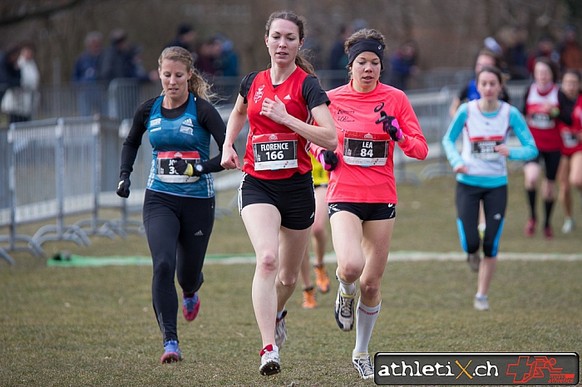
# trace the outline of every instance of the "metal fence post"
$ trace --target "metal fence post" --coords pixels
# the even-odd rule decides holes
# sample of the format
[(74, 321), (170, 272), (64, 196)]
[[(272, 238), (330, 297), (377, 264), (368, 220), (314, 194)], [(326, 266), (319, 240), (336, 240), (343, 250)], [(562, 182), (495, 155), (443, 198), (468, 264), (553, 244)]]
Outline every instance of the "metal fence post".
[[(16, 229), (17, 225), (16, 212), (17, 203), (16, 196), (16, 166), (15, 137), (15, 133), (16, 129), (14, 124), (11, 124), (7, 135), (8, 146), (7, 149), (9, 153), (8, 161), (9, 163), (9, 175), (8, 179), (9, 191), (10, 215), (9, 236), (0, 236), (0, 241), (9, 243), (8, 251), (15, 251), (22, 250), (29, 251), (37, 257), (41, 257), (45, 255), (41, 247), (31, 237), (24, 235), (18, 235)], [(13, 258), (11, 258), (3, 247), (0, 251), (3, 258), (7, 260), (9, 263), (14, 264)], [(18, 241), (26, 243), (26, 247), (17, 246)]]
[(64, 204), (65, 196), (64, 192), (65, 182), (65, 155), (64, 132), (65, 127), (63, 118), (59, 118), (54, 128), (55, 140), (54, 146), (55, 158), (55, 186), (57, 213), (56, 214), (56, 224), (41, 226), (33, 236), (33, 239), (40, 245), (51, 240), (67, 240), (72, 241), (79, 245), (89, 245), (90, 241), (84, 231), (76, 225), (65, 226), (65, 208)]

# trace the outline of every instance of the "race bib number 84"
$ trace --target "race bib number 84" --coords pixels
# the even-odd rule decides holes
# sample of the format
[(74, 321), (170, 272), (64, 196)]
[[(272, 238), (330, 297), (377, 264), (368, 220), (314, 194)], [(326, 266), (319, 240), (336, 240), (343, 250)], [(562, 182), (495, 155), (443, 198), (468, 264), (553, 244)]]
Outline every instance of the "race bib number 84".
[(353, 132), (346, 132), (344, 140), (344, 160), (347, 164), (363, 166), (381, 166), (386, 165), (388, 154), (388, 144), (390, 137), (386, 134), (377, 134)]

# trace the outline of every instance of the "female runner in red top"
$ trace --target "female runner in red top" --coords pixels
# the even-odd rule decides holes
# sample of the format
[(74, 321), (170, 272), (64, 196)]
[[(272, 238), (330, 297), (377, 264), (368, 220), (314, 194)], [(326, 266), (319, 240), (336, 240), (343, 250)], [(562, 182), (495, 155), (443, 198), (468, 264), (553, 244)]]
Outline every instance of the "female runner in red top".
[(543, 232), (546, 239), (553, 239), (553, 230), (551, 226), (551, 217), (556, 195), (556, 178), (561, 156), (561, 137), (556, 121), (560, 108), (558, 99), (557, 70), (555, 64), (546, 58), (538, 58), (535, 63), (533, 76), (535, 82), (526, 90), (524, 112), (527, 124), (534, 138), (539, 154), (536, 158), (525, 163), (524, 168), (524, 181), (529, 206), (530, 216), (525, 226), (524, 232), (526, 236), (531, 237), (535, 234), (537, 223), (536, 199), (537, 195), (537, 186), (542, 170), (542, 158), (545, 171), (541, 186), (541, 192), (544, 204), (544, 217)]
[[(335, 129), (328, 107), (329, 99), (314, 76), (312, 66), (299, 55), (299, 50), (304, 42), (304, 20), (288, 10), (271, 14), (266, 25), (265, 42), (271, 58), (270, 69), (248, 75), (241, 81), (241, 90), (227, 124), (226, 140), (223, 147), (222, 166), (228, 169), (240, 168), (239, 159), (233, 145), (247, 118), (249, 122), (249, 131), (242, 169), (244, 174), (239, 191), (239, 206), (241, 215), (256, 254), (256, 268), (252, 286), (252, 302), (262, 341), (260, 374), (271, 375), (280, 372), (279, 350), (286, 339), (285, 306), (295, 287), (300, 267), (308, 245), (315, 207), (311, 160), (307, 151), (309, 142), (334, 150), (338, 142)], [(312, 125), (312, 118), (316, 120), (319, 126)]]

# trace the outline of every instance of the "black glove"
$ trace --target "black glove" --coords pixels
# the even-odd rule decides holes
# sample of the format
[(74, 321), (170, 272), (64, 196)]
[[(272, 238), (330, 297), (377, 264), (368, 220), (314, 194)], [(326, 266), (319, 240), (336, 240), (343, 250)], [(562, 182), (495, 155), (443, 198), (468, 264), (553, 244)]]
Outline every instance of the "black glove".
[(331, 171), (335, 169), (338, 163), (338, 158), (335, 152), (328, 150), (324, 150), (319, 153), (318, 160), (326, 171)]
[(131, 184), (129, 177), (129, 173), (123, 171), (120, 175), (120, 180), (118, 184), (117, 191), (116, 190), (117, 195), (123, 198), (128, 198), (130, 193), (130, 189), (129, 188)]
[(174, 167), (177, 172), (182, 175), (193, 176), (199, 176), (204, 173), (204, 167), (199, 163), (193, 165), (189, 163), (183, 159), (178, 157), (173, 159), (174, 161)]

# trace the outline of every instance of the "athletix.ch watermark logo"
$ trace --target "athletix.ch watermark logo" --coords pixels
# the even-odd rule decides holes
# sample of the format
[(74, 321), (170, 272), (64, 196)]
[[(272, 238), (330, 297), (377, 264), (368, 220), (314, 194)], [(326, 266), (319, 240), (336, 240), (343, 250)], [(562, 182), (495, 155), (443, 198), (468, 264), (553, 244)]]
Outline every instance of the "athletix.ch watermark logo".
[(490, 385), (574, 385), (579, 383), (579, 355), (575, 353), (446, 353), (393, 353), (379, 352), (374, 356), (375, 383), (381, 385), (468, 385), (473, 384)]

